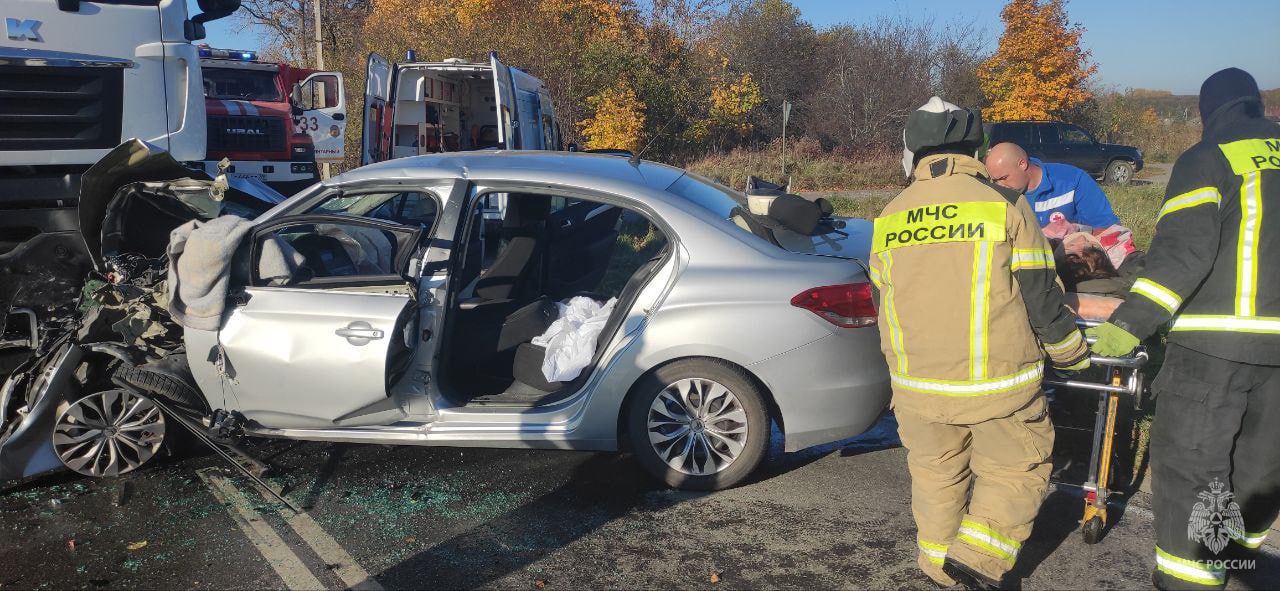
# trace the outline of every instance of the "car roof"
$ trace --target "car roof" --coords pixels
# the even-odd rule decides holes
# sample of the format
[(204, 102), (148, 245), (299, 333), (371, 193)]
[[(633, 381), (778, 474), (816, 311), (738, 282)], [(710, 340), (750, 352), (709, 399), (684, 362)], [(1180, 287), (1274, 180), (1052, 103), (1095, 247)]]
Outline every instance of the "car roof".
[(625, 157), (614, 155), (531, 150), (488, 150), (432, 154), (394, 159), (361, 167), (335, 177), (325, 184), (338, 185), (370, 181), (457, 178), (478, 180), (506, 178), (519, 171), (537, 171), (540, 178), (551, 180), (561, 178), (565, 184), (578, 185), (584, 177), (606, 178), (615, 183), (628, 184), (660, 191), (664, 190), (684, 174), (684, 170), (651, 161), (641, 161), (635, 164)]

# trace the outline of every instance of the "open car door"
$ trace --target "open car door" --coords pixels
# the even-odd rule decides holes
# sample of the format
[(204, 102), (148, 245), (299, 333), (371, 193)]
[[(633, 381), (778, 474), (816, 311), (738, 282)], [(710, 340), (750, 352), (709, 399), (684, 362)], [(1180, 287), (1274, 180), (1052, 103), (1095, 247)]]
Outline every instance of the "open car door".
[(490, 64), (493, 72), (499, 135), (498, 142), (507, 149), (522, 149), (523, 145), (519, 136), (519, 124), (516, 100), (510, 68), (500, 61), (496, 52), (490, 52)]
[(422, 229), (381, 220), (340, 215), (300, 215), (283, 217), (257, 228), (252, 236), (249, 285), (231, 297), (235, 303), (218, 334), (236, 409), (249, 419), (271, 428), (316, 428), (376, 424), (386, 418), (368, 410), (387, 405), (392, 372), (417, 343), (413, 329), (416, 311), (407, 275)]
[(339, 163), (343, 161), (345, 146), (345, 132), (347, 120), (344, 84), (342, 74), (337, 72), (317, 72), (310, 75), (301, 82), (301, 89), (303, 113), (294, 118), (295, 132), (308, 134), (313, 142), (316, 163)]
[(387, 159), (387, 151), (390, 145), (388, 134), (393, 103), (390, 98), (392, 93), (394, 72), (393, 65), (378, 53), (370, 53), (367, 59), (365, 93), (365, 100), (362, 123), (362, 143), (361, 166)]

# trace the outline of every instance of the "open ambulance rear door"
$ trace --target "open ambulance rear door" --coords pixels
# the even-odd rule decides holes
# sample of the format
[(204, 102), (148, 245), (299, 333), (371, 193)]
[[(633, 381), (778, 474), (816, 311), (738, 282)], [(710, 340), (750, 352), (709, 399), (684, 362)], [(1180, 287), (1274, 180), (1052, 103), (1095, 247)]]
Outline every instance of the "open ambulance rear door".
[(388, 159), (392, 111), (394, 104), (391, 100), (395, 74), (394, 66), (378, 53), (371, 53), (367, 59), (365, 101), (362, 124), (361, 166)]
[(499, 143), (507, 149), (521, 149), (523, 144), (520, 137), (515, 94), (510, 68), (499, 60), (497, 52), (490, 52), (490, 64), (493, 72), (497, 114), (498, 118)]

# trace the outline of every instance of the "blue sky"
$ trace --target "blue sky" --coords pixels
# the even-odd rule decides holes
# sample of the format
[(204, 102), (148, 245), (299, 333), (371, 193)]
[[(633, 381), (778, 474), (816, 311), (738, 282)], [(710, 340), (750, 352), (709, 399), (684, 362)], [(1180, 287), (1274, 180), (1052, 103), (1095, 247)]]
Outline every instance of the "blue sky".
[[(1134, 87), (1170, 90), (1182, 94), (1195, 94), (1204, 78), (1220, 68), (1231, 66), (1242, 67), (1253, 74), (1262, 88), (1280, 88), (1280, 2), (1269, 0), (1142, 0), (1071, 0), (1068, 5), (1069, 18), (1087, 28), (1082, 43), (1092, 51), (1101, 83), (1122, 88)], [(842, 23), (867, 23), (886, 16), (904, 16), (916, 19), (931, 19), (940, 26), (953, 22), (973, 23), (993, 50), (1002, 28), (998, 14), (1005, 0), (791, 0), (809, 21), (819, 28)], [(256, 31), (241, 29), (235, 16), (208, 24), (208, 43), (218, 48), (259, 49), (263, 44)], [(187, 0), (194, 14), (194, 0)]]

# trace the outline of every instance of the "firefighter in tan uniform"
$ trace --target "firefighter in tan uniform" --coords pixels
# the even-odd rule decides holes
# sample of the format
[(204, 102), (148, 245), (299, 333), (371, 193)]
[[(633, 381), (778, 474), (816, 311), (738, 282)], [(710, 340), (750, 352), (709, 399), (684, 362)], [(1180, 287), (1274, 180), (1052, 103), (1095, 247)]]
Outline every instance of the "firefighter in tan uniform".
[(904, 166), (915, 180), (875, 219), (871, 259), (872, 279), (879, 289), (882, 346), (891, 374), (894, 408), (912, 479), (912, 511), (916, 523), (920, 567), (934, 581), (947, 586), (961, 583), (970, 588), (998, 588), (1016, 560), (1046, 492), (1054, 434), (1040, 385), (1046, 351), (1055, 367), (1075, 371), (1088, 366), (1088, 349), (1070, 310), (1065, 307), (1048, 245), (1024, 196), (996, 185), (973, 155), (982, 140), (980, 115), (935, 98), (909, 116), (904, 135)]

